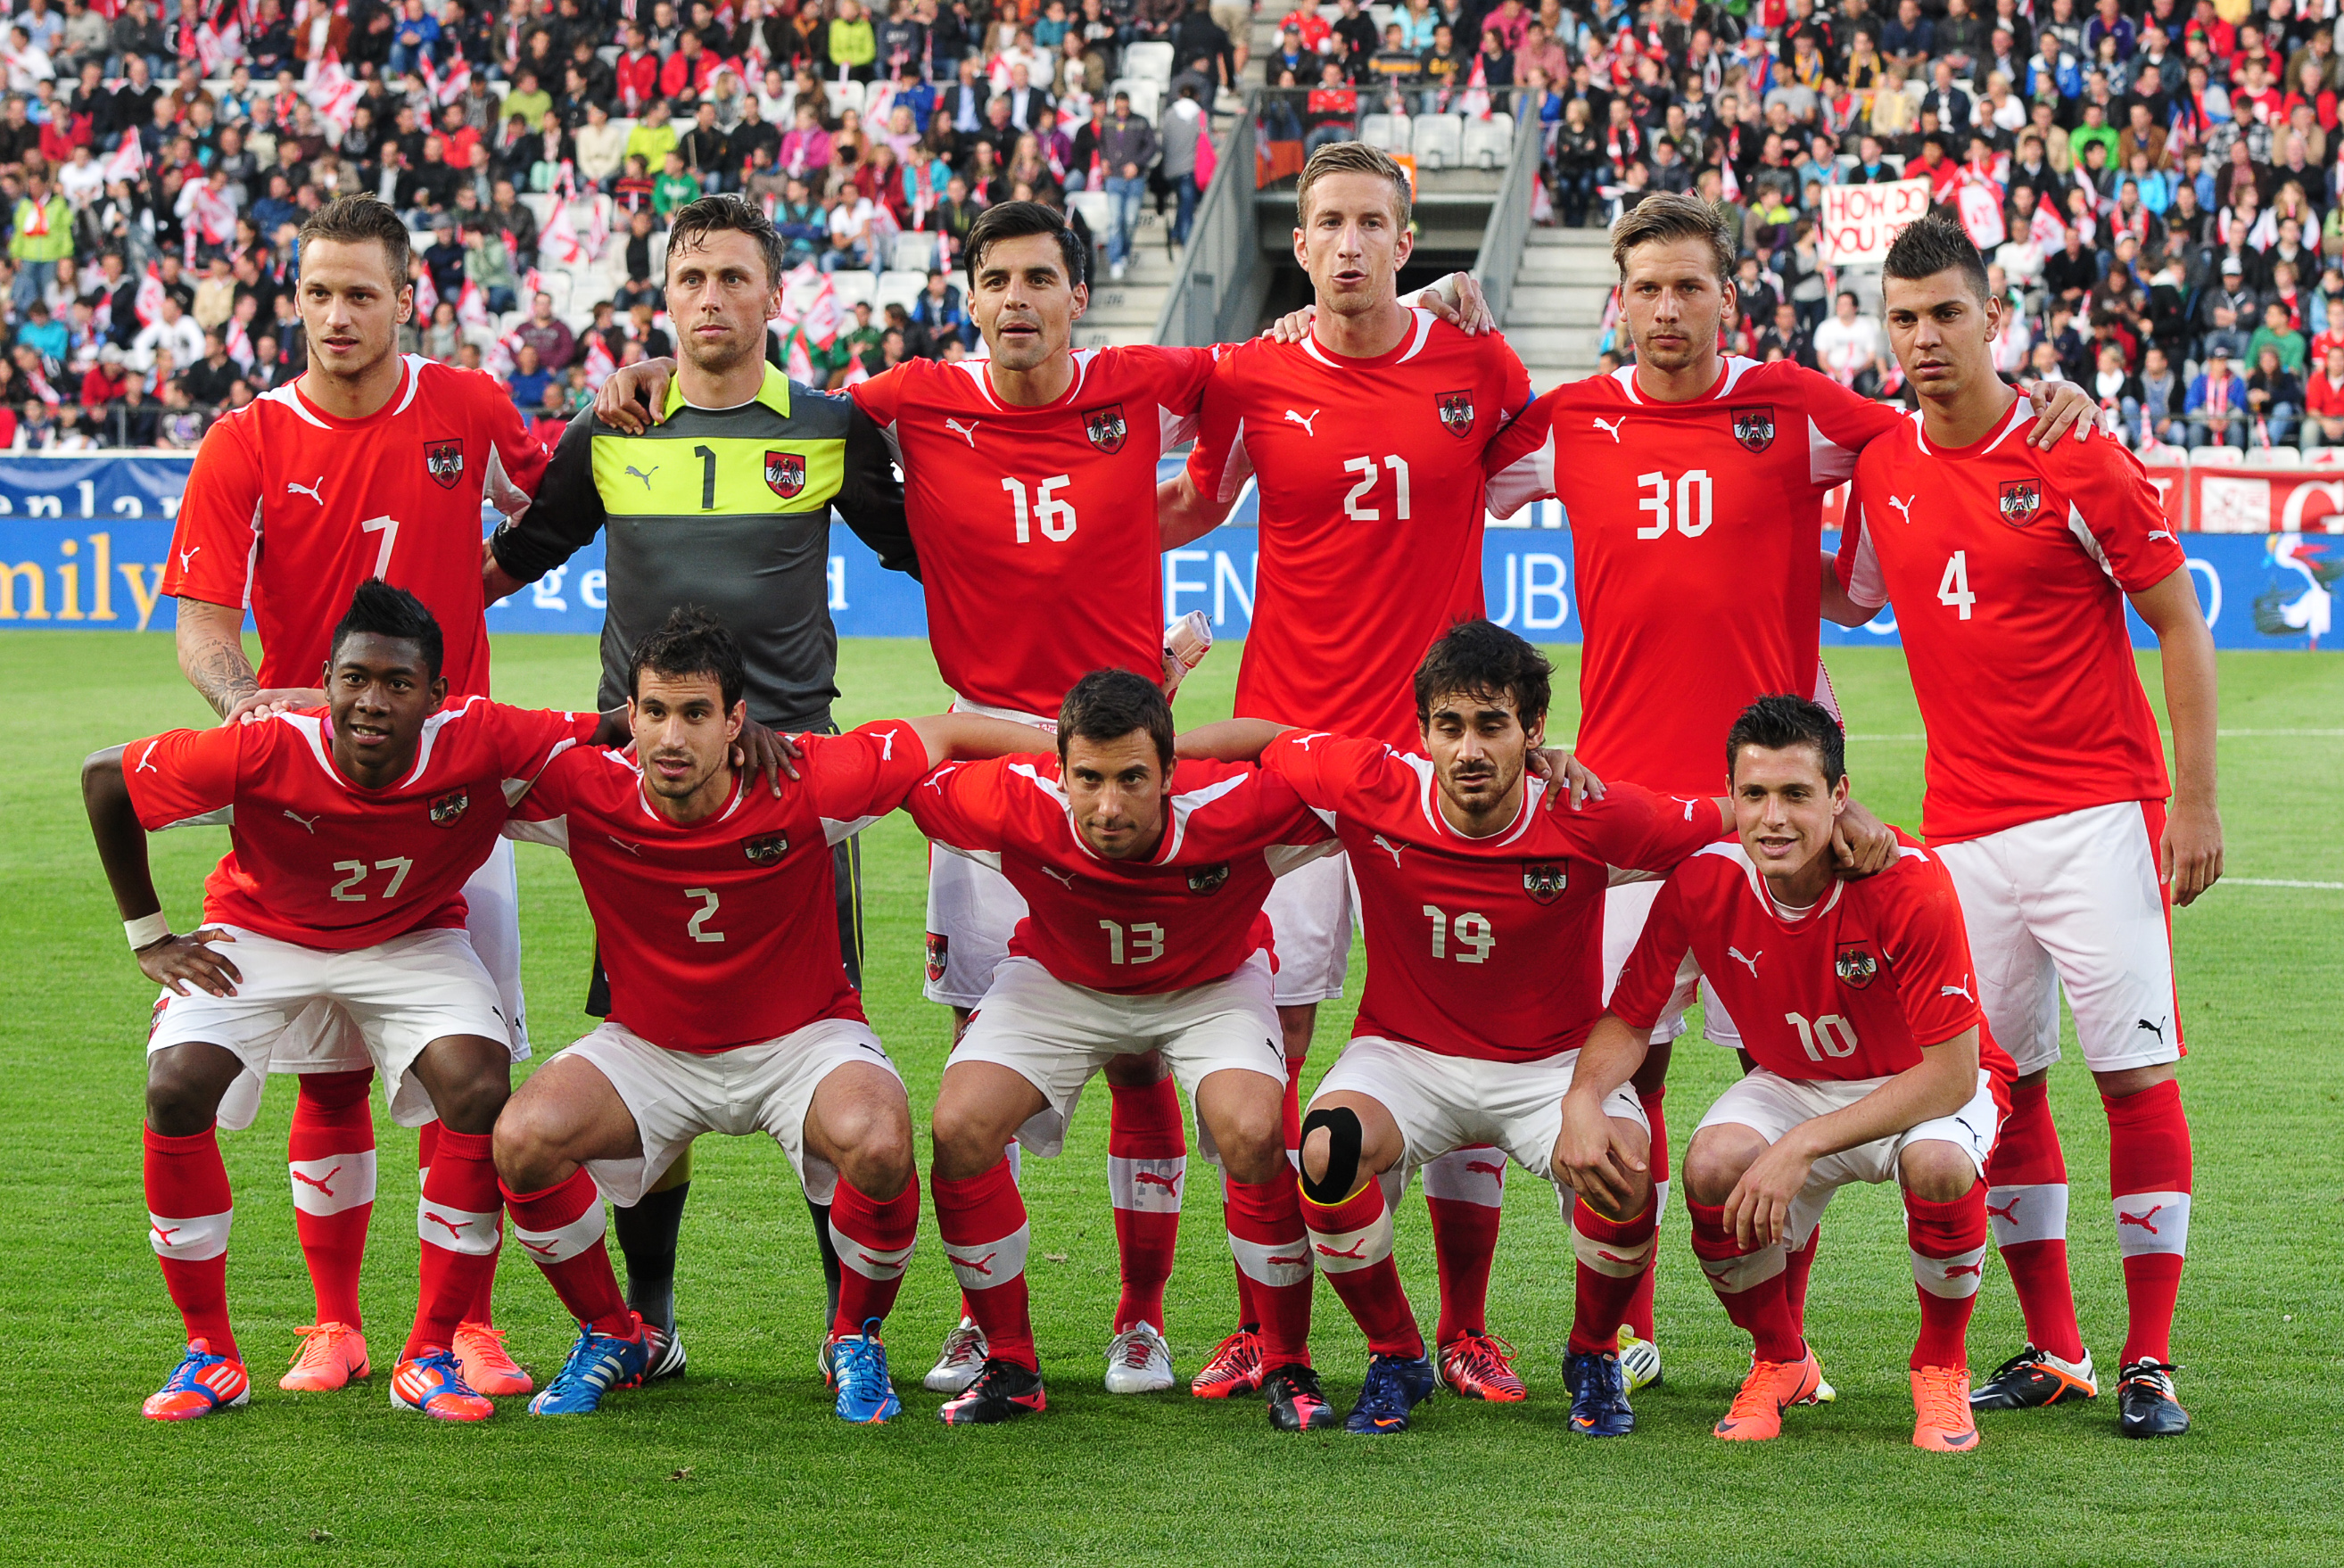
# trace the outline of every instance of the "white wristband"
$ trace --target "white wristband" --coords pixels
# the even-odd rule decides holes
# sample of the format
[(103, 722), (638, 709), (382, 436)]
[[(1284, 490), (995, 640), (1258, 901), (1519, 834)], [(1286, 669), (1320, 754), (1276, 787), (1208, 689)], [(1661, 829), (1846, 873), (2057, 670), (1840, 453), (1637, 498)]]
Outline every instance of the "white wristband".
[(172, 935), (166, 915), (159, 911), (147, 916), (123, 923), (130, 948), (136, 952)]

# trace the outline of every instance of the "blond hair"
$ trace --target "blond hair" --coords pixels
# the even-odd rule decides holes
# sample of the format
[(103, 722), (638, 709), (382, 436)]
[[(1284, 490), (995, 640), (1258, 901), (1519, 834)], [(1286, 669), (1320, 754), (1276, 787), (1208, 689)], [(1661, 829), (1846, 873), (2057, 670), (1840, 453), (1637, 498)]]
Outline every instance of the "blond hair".
[(1393, 184), (1399, 228), (1405, 232), (1411, 224), (1412, 199), (1410, 184), (1406, 171), (1386, 152), (1356, 140), (1325, 144), (1310, 156), (1298, 179), (1296, 194), (1298, 223), (1308, 223), (1309, 192), (1318, 180), (1329, 175), (1355, 173), (1381, 177)]
[(1718, 208), (1692, 194), (1659, 193), (1646, 196), (1620, 217), (1612, 228), (1612, 257), (1622, 281), (1626, 281), (1629, 254), (1643, 245), (1698, 238), (1710, 247), (1721, 285), (1733, 278), (1738, 261), (1738, 248)]

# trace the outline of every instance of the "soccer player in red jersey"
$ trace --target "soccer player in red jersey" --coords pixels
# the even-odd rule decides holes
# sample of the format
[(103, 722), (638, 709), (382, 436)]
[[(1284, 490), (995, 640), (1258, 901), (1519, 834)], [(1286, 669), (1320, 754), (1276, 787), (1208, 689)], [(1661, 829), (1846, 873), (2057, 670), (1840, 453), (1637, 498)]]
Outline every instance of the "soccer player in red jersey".
[(746, 715), (743, 654), (731, 634), (707, 612), (682, 608), (635, 647), (628, 701), (632, 752), (575, 751), (539, 775), (508, 832), (555, 844), (571, 855), (594, 919), (612, 995), (609, 1019), (530, 1078), (496, 1127), (498, 1168), (519, 1241), (538, 1261), (581, 1330), (564, 1368), (531, 1402), (538, 1413), (591, 1413), (609, 1390), (641, 1381), (653, 1350), (647, 1329), (621, 1293), (606, 1250), (601, 1199), (632, 1203), (702, 1133), (769, 1134), (825, 1211), (844, 1273), (825, 1359), (842, 1419), (875, 1425), (899, 1411), (880, 1334), (913, 1249), (918, 1206), (907, 1098), (846, 972), (834, 917), (833, 845), (895, 806), (931, 767), (949, 758), (1031, 749), (1038, 732), (985, 718), (953, 714), (865, 725), (843, 736), (805, 735), (795, 777), (775, 796), (729, 760)]
[[(1425, 655), (1413, 682), (1420, 736), (1406, 754), (1374, 737), (1340, 737), (1242, 719), (1184, 736), (1183, 749), (1207, 755), (1260, 754), (1265, 774), (1285, 781), (1335, 827), (1356, 871), (1370, 969), (1350, 1043), (1321, 1083), (1302, 1128), (1302, 1208), (1318, 1264), (1368, 1337), (1371, 1358), (1364, 1389), (1345, 1426), (1359, 1435), (1401, 1431), (1436, 1375), (1391, 1258), (1393, 1232), (1386, 1180), (1466, 1147), (1554, 1179), (1561, 1104), (1584, 1034), (1601, 1014), (1600, 944), (1603, 888), (1622, 876), (1660, 874), (1719, 836), (1725, 814), (1714, 797), (1668, 798), (1626, 784), (1577, 809), (1558, 809), (1530, 764), (1542, 738), (1551, 666), (1516, 634), (1478, 619), (1455, 626)], [(1648, 1182), (1572, 1208), (1578, 1300), (1566, 1362), (1574, 1430), (1587, 1436), (1623, 1435), (1634, 1422), (1617, 1356), (1617, 1328), (1653, 1243), (1657, 1219)], [(1642, 1153), (1647, 1135), (1636, 1099), (1620, 1092), (1602, 1107), (1623, 1146)]]
[[(444, 1420), (484, 1420), (494, 1407), (465, 1382), (450, 1344), (494, 1258), (502, 1228), (489, 1135), (510, 1091), (510, 1039), (496, 987), (465, 936), (465, 885), (492, 848), (510, 798), (565, 748), (624, 733), (593, 715), (520, 712), (476, 696), (445, 709), (440, 627), (417, 597), (371, 579), (356, 592), (329, 644), (327, 709), (275, 713), (252, 723), (168, 733), (94, 754), (84, 768), (84, 790), (98, 846), (142, 971), (165, 985), (149, 1029), (145, 1178), (153, 1245), (187, 1329), (187, 1354), (144, 1411), (156, 1420), (189, 1420), (245, 1399), (248, 1385), (226, 1310), (226, 1253), (232, 1208), (216, 1128), (248, 1126), (277, 1049), (295, 1018), (319, 1002), (337, 1007), (359, 1034), (399, 1124), (444, 1123), (419, 1208), (423, 1255), (418, 1315), (392, 1379), (392, 1401)], [(228, 819), (233, 847), (207, 882), (203, 929), (172, 936), (148, 872), (144, 834), (184, 822)]]
[[(305, 374), (221, 419), (199, 448), (178, 513), (163, 591), (177, 597), (177, 652), (186, 676), (225, 718), (253, 709), (322, 705), (317, 684), (336, 616), (362, 581), (377, 577), (418, 594), (443, 630), (449, 692), (458, 698), (488, 695), (490, 683), (480, 524), (484, 500), (510, 516), (526, 511), (541, 478), (546, 455), (528, 436), (507, 390), (486, 375), (397, 353), (396, 333), (409, 311), (408, 232), (389, 206), (364, 196), (338, 198), (309, 217), (301, 230), (298, 301), (309, 351)], [(316, 1294), (316, 1320), (280, 1386), (298, 1390), (334, 1389), (368, 1368), (357, 1290), (375, 1190), (374, 1131), (367, 1098), (373, 1070), (349, 1021), (322, 1006), (298, 1019), (274, 1056), (275, 1071), (301, 1073), (288, 1148), (298, 1229)], [(511, 848), (498, 841), (466, 894), (473, 946), (495, 979), (517, 1059), (529, 1054)], [(490, 1270), (458, 1337), (458, 1354), (475, 1387), (495, 1394), (528, 1392), (530, 1381), (509, 1359), (490, 1321)], [(245, 655), (240, 631), (248, 610), (258, 626), (263, 655), (257, 673)]]
[(1261, 904), (1282, 869), (1329, 851), (1329, 832), (1289, 789), (1248, 767), (1175, 760), (1171, 707), (1153, 682), (1127, 671), (1100, 671), (1077, 681), (1060, 711), (1056, 754), (941, 769), (914, 792), (906, 809), (938, 845), (988, 859), (1020, 890), (1028, 908), (945, 1074), (935, 1111), (931, 1192), (944, 1244), (989, 1351), (978, 1377), (939, 1412), (948, 1424), (1000, 1422), (1047, 1408), (1026, 1298), (1026, 1214), (1005, 1155), (1013, 1138), (1043, 1156), (1056, 1154), (1086, 1080), (1119, 1054), (1154, 1049), (1190, 1095), (1207, 1150), (1225, 1172), (1230, 1246), (1260, 1313), (1269, 1418), (1281, 1430), (1307, 1431), (1332, 1423), (1307, 1351), (1312, 1270), (1282, 1138), (1283, 1065), (1271, 996), (1271, 938)]
[[(1596, 775), (1676, 794), (1711, 794), (1723, 784), (1715, 742), (1746, 703), (1764, 693), (1798, 690), (1836, 707), (1819, 654), (1817, 554), (1824, 495), (1852, 476), (1858, 452), (1895, 427), (1900, 413), (1791, 360), (1764, 364), (1720, 353), (1721, 329), (1739, 311), (1733, 283), (1737, 246), (1709, 205), (1692, 196), (1657, 195), (1638, 203), (1612, 230), (1622, 322), (1636, 349), (1634, 365), (1542, 394), (1491, 448), (1490, 511), (1501, 515), (1550, 497), (1567, 508), (1582, 640), (1577, 757)], [(1665, 1076), (1679, 1017), (1656, 1033), (1635, 1086), (1653, 1130), (1653, 1169), (1665, 1208), (1669, 1148), (1664, 1115)], [(1607, 991), (1633, 945), (1657, 884), (1615, 886), (1607, 896), (1603, 956)], [(1622, 1345), (1632, 1388), (1660, 1377), (1649, 1275), (1631, 1306), (1632, 1338)], [(2095, 410), (2077, 388), (2043, 389), (2046, 418), (2029, 438), (2047, 445)], [(1874, 866), (1888, 854), (1889, 834), (1858, 804), (1842, 817), (1841, 835)], [(1703, 997), (1704, 1032), (1718, 1045), (1735, 1045), (1734, 1025), (1713, 990)], [(1812, 1247), (1793, 1262), (1800, 1298)]]
[[(2042, 452), (2023, 440), (2028, 410), (1994, 378), (1987, 352), (2004, 320), (1975, 248), (1955, 226), (1932, 222), (1905, 231), (1884, 266), (1889, 337), (1921, 399), (1921, 413), (1864, 455), (1824, 612), (1857, 623), (1893, 602), (1929, 741), (1924, 829), (1957, 885), (1980, 966), (1979, 1003), (2022, 1069), (2011, 1120), (1988, 1176), (1996, 1238), (2020, 1297), (2030, 1342), (1976, 1391), (1979, 1409), (2027, 1408), (2096, 1393), (2096, 1375), (2077, 1326), (2066, 1259), (2066, 1179), (2043, 1080), (2058, 1056), (2058, 996), (2064, 988), (2110, 1123), (2110, 1188), (2131, 1320), (2117, 1378), (2121, 1431), (2134, 1438), (2179, 1434), (2188, 1422), (2173, 1390), (2169, 1340), (2190, 1215), (2191, 1146), (2176, 1074), (2182, 1049), (2167, 903), (2189, 904), (2221, 875), (2223, 837), (2216, 804), (2217, 673), (2213, 644), (2180, 547), (2137, 460), (2106, 436)], [(2127, 603), (2157, 636), (2176, 762), (2169, 783), (2155, 714), (2140, 685), (2127, 626)]]
[(1619, 1138), (1603, 1098), (1631, 1081), (1656, 1024), (1691, 1001), (1703, 976), (1743, 1023), (1742, 1047), (1758, 1065), (1714, 1102), (1691, 1140), (1683, 1165), (1696, 1255), (1732, 1320), (1754, 1337), (1754, 1363), (1715, 1433), (1729, 1442), (1777, 1437), (1784, 1410), (1811, 1397), (1822, 1375), (1787, 1294), (1786, 1249), (1803, 1240), (1836, 1189), (1852, 1181), (1901, 1183), (1923, 1328), (1909, 1362), (1917, 1447), (1945, 1452), (1975, 1449), (1965, 1341), (1986, 1242), (1983, 1174), (2006, 1101), (2012, 1065), (1985, 1028), (1955, 886), (1935, 855), (1904, 840), (1887, 871), (1854, 879), (1840, 873), (1832, 838), (1847, 794), (1843, 737), (1836, 715), (1803, 696), (1763, 696), (1733, 722), (1727, 742), (1735, 838), (1708, 846), (1675, 870), (1662, 887), (1565, 1100), (1562, 1164), (1581, 1193), (1615, 1193), (1637, 1177), (1644, 1151)]
[[(1294, 253), (1313, 281), (1317, 309), (1309, 335), (1294, 343), (1256, 339), (1222, 355), (1206, 389), (1201, 432), (1183, 474), (1167, 483), (1162, 501), (1167, 545), (1192, 540), (1220, 522), (1249, 481), (1259, 487), (1258, 554), (1253, 616), (1237, 689), (1237, 714), (1416, 745), (1408, 681), (1426, 650), (1452, 622), (1481, 615), (1485, 456), (1497, 434), (1529, 400), (1527, 373), (1500, 338), (1471, 335), (1397, 298), (1396, 276), (1411, 253), (1409, 181), (1389, 157), (1358, 143), (1335, 143), (1314, 153), (1298, 184)], [(1466, 1150), (1425, 1173), (1443, 1290), (1438, 1340), (1453, 1387), (1485, 1398), (1521, 1399), (1524, 1391), (1485, 1322), (1484, 1300), (1496, 1234), (1502, 1162)], [(1268, 902), (1281, 961), (1277, 987), (1293, 1107), (1319, 1002), (1340, 994), (1350, 949), (1352, 908), (1347, 869), (1339, 857), (1283, 878)], [(1227, 1340), (1192, 1386), (1200, 1393), (1244, 1381), (1250, 1351), (1242, 1330)]]

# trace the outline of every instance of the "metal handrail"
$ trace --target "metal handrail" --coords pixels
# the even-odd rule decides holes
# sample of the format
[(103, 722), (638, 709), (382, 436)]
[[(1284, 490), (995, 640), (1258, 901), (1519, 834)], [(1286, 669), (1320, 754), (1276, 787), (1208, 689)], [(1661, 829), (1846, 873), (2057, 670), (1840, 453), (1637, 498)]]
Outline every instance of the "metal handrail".
[(1474, 268), (1494, 320), (1502, 328), (1507, 324), (1511, 294), (1527, 242), (1531, 224), (1532, 187), (1542, 164), (1542, 137), (1539, 120), (1527, 113), (1517, 119), (1511, 157), (1499, 191), (1492, 203)]
[(1257, 89), (1248, 90), (1225, 146), (1218, 149), (1214, 177), (1199, 199), (1187, 248), (1159, 312), (1152, 340), (1166, 346), (1206, 346), (1249, 336), (1264, 284), (1258, 278), (1258, 231), (1254, 205)]

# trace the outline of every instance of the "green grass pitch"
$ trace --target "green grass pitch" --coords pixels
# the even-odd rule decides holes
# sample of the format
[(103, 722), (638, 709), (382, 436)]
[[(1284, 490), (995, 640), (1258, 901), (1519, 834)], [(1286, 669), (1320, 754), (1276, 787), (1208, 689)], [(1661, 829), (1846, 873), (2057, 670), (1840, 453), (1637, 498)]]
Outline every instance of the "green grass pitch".
[[(152, 993), (125, 953), (77, 804), (76, 764), (89, 749), (206, 716), (160, 635), (5, 633), (0, 912), (13, 971), (0, 1020), (0, 1300), (13, 1331), (0, 1367), (0, 1563), (2336, 1563), (2339, 1554), (2344, 1371), (2338, 1280), (2344, 1150), (2337, 1021), (2344, 957), (2344, 845), (2333, 814), (2344, 754), (2344, 659), (2227, 652), (2221, 759), (2232, 880), (2177, 918), (2199, 1202), (2175, 1349), (2197, 1431), (2176, 1442), (2118, 1440), (2111, 1403), (1987, 1421), (1982, 1452), (1956, 1458), (1913, 1451), (1903, 1365), (1917, 1315), (1894, 1193), (1854, 1189), (1834, 1205), (1815, 1275), (1809, 1329), (1842, 1400), (1791, 1417), (1783, 1441), (1743, 1448), (1708, 1436), (1747, 1356), (1690, 1261), (1681, 1207), (1665, 1222), (1659, 1305), (1667, 1381), (1638, 1398), (1639, 1432), (1598, 1445), (1568, 1433), (1561, 1361), (1572, 1267), (1552, 1191), (1514, 1171), (1492, 1295), (1491, 1326), (1518, 1344), (1531, 1402), (1509, 1409), (1438, 1398), (1404, 1438), (1278, 1437), (1254, 1404), (1109, 1397), (1098, 1387), (1116, 1264), (1104, 1178), (1105, 1096), (1088, 1105), (1062, 1160), (1028, 1164), (1033, 1303), (1053, 1409), (1008, 1429), (946, 1431), (917, 1384), (956, 1301), (930, 1223), (890, 1330), (906, 1413), (884, 1431), (838, 1424), (813, 1369), (823, 1294), (803, 1208), (780, 1154), (765, 1141), (704, 1139), (682, 1241), (679, 1294), (692, 1374), (574, 1422), (535, 1420), (511, 1401), (485, 1426), (450, 1430), (389, 1406), (383, 1390), (413, 1301), (412, 1137), (380, 1119), (382, 1186), (365, 1280), (375, 1378), (334, 1396), (285, 1396), (273, 1382), (309, 1312), (283, 1162), (290, 1085), (274, 1083), (257, 1127), (222, 1140), (238, 1205), (229, 1290), (256, 1384), (251, 1408), (177, 1428), (136, 1414), (174, 1358), (180, 1330), (145, 1239), (138, 1154), (143, 1024)], [(900, 815), (867, 835), (872, 1017), (909, 1078), (917, 1123), (932, 1101), (948, 1042), (948, 1017), (918, 996), (924, 847)], [(2087, 1340), (2112, 1369), (2123, 1330), (2120, 1275), (2106, 1196), (2105, 1123), (2080, 1063), (2053, 1077), (2075, 1191), (2072, 1254)], [(1922, 745), (1900, 655), (1834, 651), (1858, 793), (1892, 820), (1917, 822)], [(590, 932), (567, 863), (522, 847), (527, 972), (541, 1057), (578, 1032)], [(1208, 1179), (1188, 1207), (1167, 1325), (1184, 1377), (1229, 1324), (1232, 1273)], [(942, 694), (923, 644), (865, 641), (842, 650), (843, 721), (933, 710)], [(499, 695), (565, 707), (591, 700), (594, 644), (574, 637), (500, 638)], [(500, 1315), (520, 1361), (549, 1375), (572, 1332), (537, 1271), (515, 1256), (500, 1278)], [(167, 910), (184, 926), (225, 835), (207, 829), (156, 841)], [(1338, 1401), (1355, 1393), (1365, 1347), (1330, 1292), (1319, 1291), (1315, 1351)], [(2021, 1323), (2006, 1279), (1990, 1264), (1971, 1343), (1980, 1371), (2017, 1347)], [(1671, 1120), (1687, 1129), (1735, 1068), (1723, 1051), (1678, 1051)], [(1402, 1271), (1428, 1323), (1435, 1301), (1424, 1207), (1412, 1192), (1399, 1219)], [(1187, 723), (1227, 713), (1239, 649), (1217, 649), (1178, 704)], [(1312, 1078), (1335, 1057), (1350, 1016), (1346, 1003), (1321, 1018)]]

